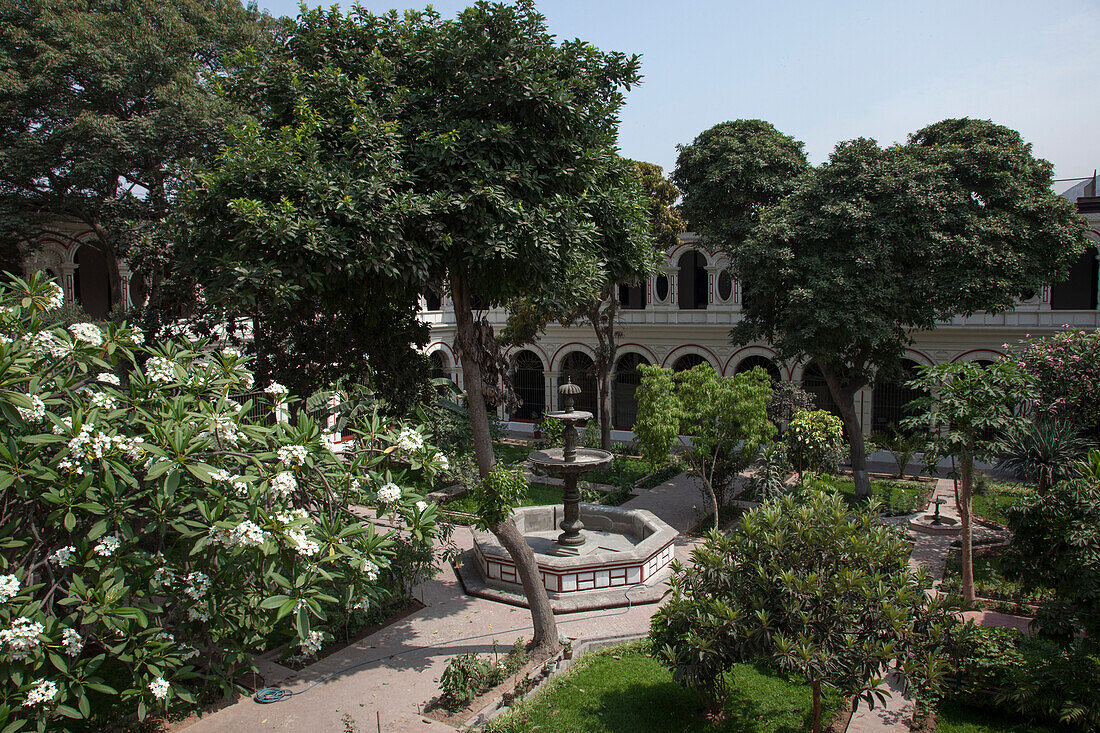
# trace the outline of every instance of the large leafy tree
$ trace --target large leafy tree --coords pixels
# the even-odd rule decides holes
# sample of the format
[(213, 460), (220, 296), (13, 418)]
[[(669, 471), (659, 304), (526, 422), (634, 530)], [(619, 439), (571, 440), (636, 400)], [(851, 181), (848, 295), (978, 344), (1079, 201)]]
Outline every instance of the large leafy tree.
[(868, 700), (883, 699), (881, 673), (891, 667), (904, 686), (934, 684), (943, 671), (938, 652), (948, 620), (946, 601), (928, 596), (931, 578), (908, 567), (910, 548), (902, 536), (880, 523), (873, 512), (850, 513), (841, 496), (814, 490), (803, 496), (787, 496), (748, 512), (729, 534), (712, 533), (692, 554), (691, 567), (675, 564), (671, 597), (654, 616), (650, 635), (660, 660), (671, 670), (676, 681), (700, 692), (713, 712), (720, 713), (724, 700), (723, 674), (735, 663), (766, 663), (804, 678), (813, 694), (811, 729), (821, 731), (821, 695), (825, 685)]
[(232, 53), (249, 46), (265, 47), (271, 22), (253, 7), (245, 9), (238, 0), (30, 0), (0, 4), (0, 137), (5, 141), (0, 151), (0, 242), (7, 247), (35, 238), (61, 221), (94, 232), (94, 245), (108, 255), (114, 302), (120, 299), (117, 255), (149, 255), (143, 250), (164, 248), (157, 227), (171, 208), (178, 162), (191, 158), (210, 159), (220, 143), (227, 121), (236, 117), (236, 109), (217, 93), (218, 79), (229, 70)]
[[(807, 170), (794, 180), (789, 195), (762, 209), (749, 237), (739, 241), (728, 234), (747, 214), (734, 206), (714, 220), (702, 218), (692, 221), (726, 248), (745, 292), (744, 320), (732, 332), (735, 342), (768, 339), (784, 357), (806, 356), (819, 365), (847, 429), (851, 462), (859, 496), (870, 496), (863, 432), (854, 408), (854, 396), (879, 373), (896, 365), (915, 330), (928, 330), (954, 315), (1009, 309), (1018, 295), (1061, 278), (1085, 244), (1084, 223), (1069, 203), (1051, 193), (1052, 166), (1036, 158), (1016, 132), (990, 122), (965, 119), (939, 122), (913, 134), (907, 144), (883, 148), (867, 138), (840, 143), (825, 164)], [(712, 195), (712, 183), (704, 178), (697, 185)], [(685, 187), (685, 198), (690, 202), (693, 191)]]

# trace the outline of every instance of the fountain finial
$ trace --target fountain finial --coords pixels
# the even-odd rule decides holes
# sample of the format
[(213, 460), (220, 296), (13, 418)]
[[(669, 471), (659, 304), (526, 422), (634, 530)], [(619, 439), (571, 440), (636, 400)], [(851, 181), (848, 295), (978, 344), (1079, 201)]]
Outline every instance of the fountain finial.
[(574, 395), (580, 394), (582, 391), (580, 386), (572, 383), (571, 376), (567, 376), (566, 382), (560, 385), (558, 389), (559, 394), (565, 397), (564, 411), (568, 412), (572, 412), (574, 408)]

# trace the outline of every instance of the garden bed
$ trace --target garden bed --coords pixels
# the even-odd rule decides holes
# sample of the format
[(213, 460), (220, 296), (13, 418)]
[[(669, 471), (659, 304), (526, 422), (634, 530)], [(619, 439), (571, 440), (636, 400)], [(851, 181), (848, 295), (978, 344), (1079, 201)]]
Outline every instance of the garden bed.
[[(987, 610), (995, 610), (1007, 613), (1022, 613), (1032, 615), (1037, 607), (1053, 596), (1049, 593), (1041, 590), (1028, 592), (1018, 583), (1009, 579), (1002, 573), (1000, 552), (1004, 547), (991, 547), (985, 548), (975, 547), (974, 572), (975, 589), (979, 606)], [(943, 580), (940, 586), (941, 590), (947, 592), (961, 592), (961, 563), (959, 550), (952, 549), (946, 557)]]
[[(811, 694), (809, 687), (772, 670), (739, 664), (724, 679), (729, 695), (722, 720), (709, 720), (694, 693), (674, 683), (668, 670), (652, 657), (644, 641), (587, 652), (566, 672), (551, 678), (537, 693), (517, 704), (514, 709), (489, 723), (486, 730), (496, 733), (542, 730), (560, 733), (609, 733), (621, 731), (664, 733), (695, 731), (752, 733), (791, 732), (806, 730), (809, 721)], [(834, 693), (825, 693), (823, 719), (835, 721), (829, 730), (844, 731), (851, 706)]]
[[(923, 511), (927, 506), (934, 485), (924, 481), (872, 479), (871, 484), (873, 497), (881, 502), (883, 516), (902, 516)], [(832, 489), (842, 494), (847, 502), (854, 507), (860, 506), (855, 497), (855, 483), (849, 476), (824, 476), (817, 479)]]
[(994, 523), (999, 526), (1007, 526), (1007, 509), (1025, 498), (1035, 495), (1036, 491), (1033, 485), (1025, 483), (1007, 482), (989, 478), (985, 478), (976, 488), (972, 496), (972, 513), (976, 516)]
[(936, 715), (932, 719), (936, 726), (932, 728), (915, 728), (911, 730), (926, 733), (934, 731), (938, 733), (1054, 733), (1055, 729), (1022, 721), (1018, 716), (1010, 716), (963, 706), (951, 701), (943, 701), (938, 707)]

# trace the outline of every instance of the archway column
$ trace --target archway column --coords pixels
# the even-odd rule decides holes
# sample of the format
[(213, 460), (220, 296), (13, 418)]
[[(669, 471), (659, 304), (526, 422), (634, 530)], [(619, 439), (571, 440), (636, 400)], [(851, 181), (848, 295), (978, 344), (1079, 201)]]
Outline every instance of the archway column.
[(63, 261), (56, 266), (60, 270), (61, 279), (61, 283), (64, 293), (66, 303), (76, 303), (75, 290), (75, 273), (78, 267), (75, 262), (67, 261)]
[(707, 274), (707, 302), (708, 308), (721, 302), (718, 296), (718, 278), (724, 268), (717, 265), (709, 265), (705, 267)]
[(130, 293), (130, 286), (132, 274), (127, 260), (123, 259), (118, 259), (118, 269), (121, 285), (121, 301), (124, 314), (133, 308)]

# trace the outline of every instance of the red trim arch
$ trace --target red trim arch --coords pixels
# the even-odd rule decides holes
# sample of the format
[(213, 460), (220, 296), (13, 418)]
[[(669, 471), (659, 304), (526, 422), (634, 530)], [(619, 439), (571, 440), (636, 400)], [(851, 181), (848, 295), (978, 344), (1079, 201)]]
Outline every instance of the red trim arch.
[[(731, 374), (729, 370), (734, 359), (740, 354), (748, 350), (756, 350), (765, 352), (770, 355), (770, 358), (779, 369), (781, 374), (784, 371), (789, 371), (781, 360), (777, 358), (777, 354), (774, 350), (767, 346), (754, 344), (754, 345), (745, 346), (737, 350), (728, 358), (723, 367), (722, 374), (728, 376)], [(741, 358), (745, 358), (755, 354), (749, 354)]]
[(595, 351), (588, 345), (582, 342), (569, 342), (561, 346), (555, 352), (550, 362), (549, 371), (555, 373), (560, 372), (560, 363), (562, 358), (573, 351), (581, 351), (594, 360), (595, 358)]
[(532, 351), (538, 356), (543, 363), (544, 370), (548, 369), (548, 364), (550, 363), (550, 359), (546, 352), (541, 345), (534, 343), (530, 343), (520, 346), (508, 346), (503, 353), (507, 356), (524, 351)]
[(995, 349), (971, 349), (957, 355), (951, 359), (951, 363), (967, 361), (976, 361), (980, 358), (963, 358), (973, 355), (986, 355), (994, 357), (996, 359), (1003, 359), (1006, 355), (1002, 352)]
[[(685, 344), (675, 348), (667, 355), (662, 363), (662, 367), (671, 368), (669, 365), (675, 362), (675, 357), (677, 353), (687, 349), (697, 349), (701, 352), (703, 356), (709, 355), (708, 361), (717, 372), (721, 367), (720, 361), (713, 352), (705, 347), (694, 344)], [(688, 353), (699, 353), (697, 352), (685, 352)]]
[[(424, 351), (425, 355), (429, 355), (437, 350), (446, 350), (450, 356), (453, 365), (457, 367), (461, 363), (450, 345), (443, 341), (436, 341), (429, 344)], [(438, 349), (432, 348), (437, 346), (442, 347)]]
[[(651, 364), (656, 364), (660, 361), (653, 351), (644, 345), (631, 342), (619, 345), (617, 349), (616, 360), (623, 355), (623, 349), (632, 347), (648, 358)], [(635, 353), (633, 352), (625, 352), (628, 353)]]
[(692, 242), (683, 242), (670, 251), (667, 256), (669, 265), (677, 267), (679, 258), (682, 254), (681, 250), (688, 249), (692, 249), (697, 251), (704, 256), (707, 262), (706, 267), (714, 266), (716, 254), (711, 252), (697, 241)]
[[(936, 362), (930, 356), (919, 350), (909, 347), (905, 351), (903, 358), (909, 358), (913, 361), (920, 363), (923, 362), (925, 366), (933, 366)], [(920, 357), (916, 359), (912, 358), (913, 356)]]

